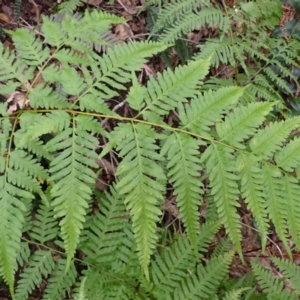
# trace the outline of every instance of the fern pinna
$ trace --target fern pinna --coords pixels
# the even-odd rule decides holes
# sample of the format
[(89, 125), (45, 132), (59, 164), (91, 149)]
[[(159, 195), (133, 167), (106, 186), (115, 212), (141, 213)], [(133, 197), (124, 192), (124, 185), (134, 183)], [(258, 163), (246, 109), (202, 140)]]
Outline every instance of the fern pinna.
[[(164, 70), (141, 87), (136, 75), (148, 58), (170, 46), (163, 43), (147, 41), (126, 43), (111, 46), (105, 54), (94, 53), (87, 44), (96, 43), (112, 24), (121, 23), (124, 19), (99, 11), (87, 12), (80, 20), (68, 14), (59, 22), (43, 17), (42, 35), (37, 37), (25, 28), (10, 32), (16, 49), (10, 50), (0, 43), (0, 94), (10, 94), (17, 90), (25, 91), (24, 102), (16, 112), (9, 113), (5, 104), (1, 102), (0, 211), (0, 273), (15, 299), (25, 299), (46, 277), (48, 284), (41, 299), (62, 299), (75, 283), (74, 299), (208, 299), (214, 296), (230, 265), (235, 250), (215, 254), (205, 265), (201, 260), (215, 233), (223, 225), (237, 252), (241, 255), (241, 235), (238, 208), (241, 201), (245, 201), (261, 232), (262, 244), (265, 248), (270, 220), (289, 251), (288, 233), (299, 248), (298, 215), (300, 208), (297, 199), (299, 184), (295, 171), (300, 166), (298, 129), (300, 122), (299, 116), (271, 123), (268, 118), (277, 102), (247, 102), (250, 86), (240, 87), (235, 85), (210, 89), (203, 82), (208, 73), (212, 57), (192, 60), (186, 65)], [(164, 250), (156, 246), (162, 238), (158, 225), (168, 184), (172, 188), (180, 213), (179, 217), (185, 227), (185, 235), (174, 238)], [(118, 156), (116, 180), (107, 193), (95, 193), (97, 159), (109, 154), (113, 150)], [(109, 106), (109, 100), (125, 92), (127, 83), (131, 84), (125, 101), (134, 114), (130, 117), (122, 117)], [(207, 197), (211, 198), (220, 223), (212, 218), (203, 225), (199, 224), (199, 208)], [(178, 126), (172, 126), (165, 121), (171, 111), (176, 112)], [(241, 296), (243, 288), (227, 292), (224, 299)], [(106, 127), (99, 119), (114, 120), (113, 127)], [(91, 210), (96, 201), (101, 212)], [(21, 273), (15, 289), (16, 271)], [(75, 267), (77, 263), (83, 265), (79, 272)], [(39, 250), (29, 248), (32, 244), (38, 246)], [(81, 252), (83, 259), (74, 256)], [(257, 270), (259, 281), (261, 272)]]

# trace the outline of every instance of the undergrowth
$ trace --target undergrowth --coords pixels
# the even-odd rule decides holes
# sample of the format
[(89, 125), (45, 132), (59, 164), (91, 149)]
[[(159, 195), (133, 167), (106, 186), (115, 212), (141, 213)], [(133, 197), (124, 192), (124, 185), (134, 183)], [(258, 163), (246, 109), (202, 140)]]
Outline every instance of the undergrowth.
[[(11, 49), (0, 44), (0, 92), (3, 96), (19, 94), (19, 101), (11, 108), (12, 98), (0, 104), (1, 122), (0, 147), (0, 275), (14, 299), (26, 299), (40, 288), (40, 299), (299, 299), (299, 268), (292, 261), (273, 257), (272, 262), (282, 273), (288, 284), (277, 278), (255, 260), (251, 262), (252, 272), (242, 279), (231, 279), (228, 272), (233, 258), (238, 255), (244, 261), (239, 206), (244, 202), (252, 214), (260, 234), (262, 249), (266, 248), (271, 223), (292, 259), (291, 238), (296, 249), (300, 249), (299, 226), (299, 173), (300, 159), (299, 116), (291, 116), (285, 99), (292, 93), (288, 83), (298, 84), (290, 68), (298, 68), (299, 42), (271, 36), (267, 33), (278, 23), (281, 16), (280, 4), (271, 6), (270, 1), (246, 2), (237, 9), (212, 4), (208, 1), (163, 2), (149, 1), (147, 5), (159, 4), (152, 31), (159, 34), (159, 39), (109, 45), (103, 37), (113, 25), (125, 22), (123, 18), (98, 10), (86, 11), (81, 18), (66, 13), (61, 20), (43, 17), (39, 35), (24, 28), (9, 32), (15, 48)], [(150, 58), (172, 47), (186, 33), (207, 26), (214, 27), (218, 34), (201, 45), (187, 63), (166, 69), (155, 76), (150, 76), (145, 84), (139, 83), (138, 74)], [(184, 230), (180, 234), (175, 225), (171, 231), (164, 227), (163, 209), (166, 197), (174, 196)], [(100, 172), (107, 172), (111, 160), (119, 164), (106, 191), (98, 191), (94, 188)], [(218, 68), (221, 64), (231, 67), (234, 75), (228, 79), (212, 75), (211, 66)], [(112, 104), (121, 94), (127, 96), (123, 104), (130, 111), (129, 117), (118, 113)], [(211, 254), (210, 246), (220, 228), (225, 228), (228, 238), (219, 240), (219, 244)], [(61, 8), (65, 12), (75, 9), (82, 1), (66, 1)], [(95, 53), (91, 45), (109, 46), (105, 53)], [(207, 206), (205, 221), (201, 221), (200, 209)]]

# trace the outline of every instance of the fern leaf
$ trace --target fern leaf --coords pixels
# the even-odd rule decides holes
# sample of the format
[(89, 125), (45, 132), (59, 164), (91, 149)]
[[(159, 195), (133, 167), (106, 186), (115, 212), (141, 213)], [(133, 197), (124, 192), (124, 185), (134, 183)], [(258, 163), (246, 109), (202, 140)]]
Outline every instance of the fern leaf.
[(288, 252), (290, 253), (289, 246), (287, 238), (287, 226), (286, 222), (287, 216), (286, 201), (283, 192), (283, 184), (281, 172), (278, 168), (266, 164), (263, 168), (262, 172), (264, 184), (264, 192), (266, 195), (267, 205), (267, 209), (270, 218), (274, 224), (277, 234), (284, 244)]
[[(151, 264), (151, 270), (152, 280), (154, 284), (154, 287), (151, 292), (158, 297), (167, 293), (172, 293), (174, 288), (178, 287), (181, 280), (188, 276), (188, 270), (192, 270), (194, 268), (195, 262), (199, 260), (199, 257), (195, 255), (194, 247), (186, 236), (182, 236), (171, 247), (164, 250), (160, 255), (156, 254)], [(218, 223), (208, 223), (202, 226), (201, 232), (198, 238), (198, 243), (197, 247), (201, 251), (205, 251), (217, 231), (220, 227)]]
[(143, 109), (139, 112), (137, 116), (142, 115), (148, 120), (146, 112), (149, 111), (157, 113), (159, 115), (166, 115), (171, 110), (177, 108), (178, 104), (186, 101), (186, 98), (195, 96), (199, 93), (197, 88), (202, 84), (202, 80), (208, 72), (209, 66), (209, 58), (208, 60), (191, 62), (188, 65), (177, 67), (173, 73), (169, 68), (161, 74), (158, 74), (157, 80), (152, 77), (149, 80), (147, 87), (148, 92), (145, 96), (143, 105)]
[(31, 223), (33, 223), (33, 227), (32, 228), (29, 232), (30, 237), (35, 240), (42, 244), (45, 244), (45, 242), (53, 240), (58, 234), (58, 226), (57, 222), (54, 218), (54, 213), (52, 207), (41, 204), (39, 208), (39, 209), (35, 215), (35, 220)]
[(273, 103), (263, 102), (261, 103), (250, 103), (249, 105), (235, 108), (233, 112), (227, 115), (224, 121), (216, 124), (216, 130), (221, 142), (222, 141), (225, 140), (232, 146), (238, 148), (245, 149), (244, 140), (250, 137), (255, 133), (256, 129), (263, 121), (265, 117), (271, 110), (273, 106)]
[(211, 296), (214, 295), (218, 285), (227, 271), (231, 262), (233, 255), (233, 251), (226, 254), (212, 259), (207, 262), (206, 266), (198, 266), (196, 274), (193, 274), (189, 276), (182, 282), (180, 287), (175, 289), (171, 297), (166, 298), (168, 299), (180, 300), (183, 299), (199, 299), (199, 297), (206, 299), (210, 299)]
[(87, 257), (87, 261), (101, 263), (106, 265), (116, 261), (115, 253), (118, 252), (118, 247), (126, 237), (124, 232), (125, 228), (129, 225), (127, 220), (123, 217), (127, 215), (122, 197), (116, 192), (114, 188), (110, 188), (111, 195), (107, 193), (99, 198), (101, 213), (95, 214), (94, 216), (87, 218), (87, 221), (85, 225), (85, 230), (83, 234), (82, 241), (84, 247), (82, 248)]
[(87, 1), (84, 0), (65, 0), (67, 1), (63, 1), (59, 6), (59, 12), (63, 12), (70, 13), (72, 12), (83, 3)]
[[(33, 76), (34, 71), (34, 67), (27, 67), (25, 63), (19, 58), (16, 58), (15, 52), (4, 49), (3, 45), (0, 41), (0, 81), (2, 81), (9, 80), (7, 84), (10, 84), (10, 91), (12, 83), (14, 87), (20, 86), (21, 84), (25, 85), (26, 81), (32, 78)], [(13, 83), (10, 79), (16, 79), (20, 82), (18, 85)]]
[(296, 294), (300, 294), (300, 284), (299, 280), (300, 276), (300, 268), (293, 262), (285, 259), (281, 259), (276, 257), (272, 257), (272, 260), (276, 265), (283, 273), (284, 277), (288, 279), (290, 284), (291, 284), (293, 289), (298, 293)]
[(268, 159), (273, 155), (275, 151), (279, 150), (283, 143), (289, 135), (292, 130), (298, 127), (300, 123), (300, 117), (295, 117), (285, 121), (270, 123), (269, 126), (263, 129), (259, 130), (257, 134), (251, 139), (250, 143), (250, 147), (253, 153), (257, 155), (263, 159)]
[(284, 170), (288, 172), (292, 172), (294, 168), (295, 170), (300, 164), (300, 150), (299, 152), (300, 146), (300, 139), (298, 138), (294, 138), (294, 139), (290, 141), (287, 145), (278, 151), (275, 155), (275, 160), (277, 165)]
[(174, 187), (174, 195), (176, 195), (176, 200), (180, 213), (179, 217), (183, 222), (186, 228), (188, 236), (190, 237), (194, 249), (197, 249), (197, 243), (199, 232), (200, 234), (199, 219), (200, 215), (199, 210), (201, 203), (201, 196), (203, 193), (203, 184), (196, 178), (200, 176), (201, 167), (198, 149), (200, 145), (204, 145), (198, 140), (194, 139), (186, 134), (174, 133), (166, 141), (161, 151), (161, 154), (167, 153), (168, 159), (167, 170), (168, 168), (168, 176)]
[(115, 45), (113, 48), (109, 49), (107, 53), (100, 58), (98, 58), (97, 66), (98, 70), (96, 74), (103, 74), (97, 77), (98, 80), (93, 84), (101, 89), (105, 89), (102, 85), (107, 84), (105, 85), (111, 86), (117, 89), (124, 89), (123, 84), (131, 80), (131, 71), (137, 71), (141, 68), (141, 64), (146, 62), (146, 58), (158, 52), (165, 50), (167, 46), (162, 44), (151, 42), (135, 42), (119, 45)]
[(76, 278), (76, 271), (75, 267), (72, 262), (66, 272), (66, 269), (68, 265), (67, 261), (63, 259), (56, 260), (55, 269), (52, 271), (52, 276), (48, 279), (48, 283), (43, 296), (42, 300), (50, 300), (48, 299), (58, 300), (66, 298), (66, 294), (69, 290), (70, 286), (74, 285)]
[(264, 189), (262, 185), (263, 180), (262, 171), (258, 164), (259, 160), (255, 157), (251, 155), (246, 155), (241, 153), (237, 160), (238, 171), (240, 172), (241, 184), (241, 193), (253, 215), (260, 230), (262, 238), (262, 248), (265, 249), (266, 245), (267, 238), (269, 225), (267, 216), (266, 211), (266, 202), (265, 198)]
[(298, 299), (296, 295), (294, 295), (290, 294), (287, 290), (285, 290), (283, 286), (283, 282), (278, 279), (274, 278), (266, 269), (264, 269), (256, 263), (253, 262), (251, 265), (254, 273), (258, 281), (262, 288), (268, 295), (268, 299), (280, 300), (284, 299), (289, 300), (294, 300)]
[(42, 42), (36, 39), (34, 33), (29, 31), (25, 28), (21, 28), (11, 32), (15, 47), (19, 55), (22, 59), (27, 65), (37, 66), (41, 66), (46, 60), (50, 54), (50, 49), (44, 46)]
[(47, 143), (47, 147), (50, 152), (62, 151), (52, 161), (50, 165), (50, 173), (52, 174), (50, 180), (54, 182), (53, 188), (51, 190), (51, 196), (55, 199), (52, 203), (56, 217), (61, 218), (60, 225), (67, 255), (67, 266), (69, 265), (74, 254), (79, 240), (79, 235), (85, 220), (86, 209), (90, 200), (90, 196), (92, 192), (90, 185), (94, 184), (96, 179), (96, 175), (90, 168), (96, 168), (97, 164), (94, 160), (97, 156), (94, 151), (95, 145), (99, 142), (96, 138), (92, 136), (85, 130), (86, 126), (85, 122), (90, 122), (89, 117), (79, 115), (72, 120), (72, 127), (64, 131)]
[(200, 28), (207, 25), (212, 26), (218, 26), (220, 30), (226, 32), (230, 25), (230, 21), (228, 17), (224, 15), (221, 10), (210, 7), (208, 8), (202, 8), (201, 11), (194, 13), (189, 13), (183, 18), (176, 21), (167, 29), (163, 33), (159, 39), (160, 42), (167, 43), (171, 43), (173, 42), (184, 33), (190, 32), (196, 28)]
[(237, 214), (236, 207), (240, 205), (238, 203), (239, 195), (239, 191), (237, 183), (238, 178), (235, 174), (235, 168), (233, 152), (231, 148), (216, 144), (211, 144), (202, 155), (201, 162), (206, 161), (206, 165), (209, 176), (211, 190), (210, 192), (213, 197), (217, 207), (219, 217), (224, 225), (230, 238), (236, 246), (239, 253), (241, 253), (241, 248), (240, 244), (241, 238), (239, 219), (239, 215)]
[(224, 300), (237, 300), (241, 299), (242, 293), (243, 293), (249, 289), (250, 288), (239, 288), (241, 289), (234, 290), (226, 293), (226, 295), (221, 299)]
[(130, 212), (132, 220), (132, 226), (135, 236), (138, 254), (141, 265), (147, 278), (148, 276), (148, 267), (150, 260), (150, 256), (153, 252), (158, 238), (156, 232), (156, 222), (158, 222), (161, 212), (158, 206), (163, 199), (163, 195), (165, 190), (165, 176), (163, 170), (157, 162), (162, 158), (155, 152), (158, 148), (155, 143), (155, 137), (157, 134), (151, 127), (141, 124), (127, 124), (120, 127), (126, 131), (132, 132), (126, 137), (118, 148), (119, 154), (123, 159), (119, 165), (117, 173), (120, 179), (117, 185), (118, 193), (125, 195), (125, 203)]
[(223, 115), (231, 105), (235, 104), (242, 95), (244, 90), (243, 88), (235, 87), (228, 87), (224, 88), (221, 88), (214, 92), (210, 91), (204, 92), (203, 95), (197, 97), (192, 100), (189, 105), (182, 106), (179, 102), (179, 114), (181, 122), (181, 128), (203, 136), (210, 137), (209, 132), (211, 131), (210, 126), (212, 126), (223, 117)]
[(287, 213), (287, 223), (289, 230), (290, 233), (293, 239), (293, 240), (297, 247), (297, 249), (300, 249), (300, 237), (299, 233), (300, 225), (299, 219), (300, 207), (298, 199), (298, 194), (299, 196), (300, 190), (299, 183), (297, 179), (291, 176), (287, 175), (285, 175), (282, 179), (282, 187), (284, 191), (285, 199), (284, 203), (285, 202)]
[(51, 273), (55, 266), (51, 251), (37, 250), (31, 257), (28, 264), (25, 269), (20, 276), (22, 278), (18, 282), (15, 298), (19, 300), (27, 299), (29, 295), (34, 289), (35, 287), (40, 285), (43, 279), (42, 276), (47, 277)]

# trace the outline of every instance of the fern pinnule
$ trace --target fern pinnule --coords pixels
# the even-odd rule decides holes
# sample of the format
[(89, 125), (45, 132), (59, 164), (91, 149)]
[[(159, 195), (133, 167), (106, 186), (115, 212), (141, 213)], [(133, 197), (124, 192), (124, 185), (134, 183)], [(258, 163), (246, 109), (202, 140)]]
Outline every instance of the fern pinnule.
[[(145, 95), (142, 105), (143, 107), (137, 115), (138, 116), (143, 115), (149, 122), (154, 112), (158, 115), (167, 115), (169, 112), (177, 107), (179, 103), (186, 102), (186, 98), (192, 97), (198, 94), (199, 87), (202, 83), (202, 80), (208, 72), (209, 66), (209, 59), (205, 59), (207, 60), (191, 62), (187, 65), (178, 67), (174, 72), (168, 69), (161, 74), (158, 74), (157, 80), (151, 77), (147, 84), (147, 88), (148, 92)], [(150, 112), (152, 113), (150, 115), (146, 114)]]
[(44, 294), (42, 300), (57, 299), (61, 299), (66, 298), (66, 294), (69, 292), (69, 288), (75, 283), (77, 274), (75, 266), (73, 262), (71, 262), (68, 268), (68, 262), (64, 259), (60, 258), (56, 260), (54, 269), (51, 273), (51, 277), (48, 279), (48, 283), (45, 289)]
[(29, 236), (33, 239), (42, 244), (44, 244), (48, 241), (50, 241), (56, 238), (57, 237), (59, 232), (58, 227), (58, 223), (54, 216), (53, 208), (50, 205), (46, 206), (45, 204), (41, 204), (35, 215), (35, 219), (32, 223), (33, 226), (29, 232)]
[(151, 264), (151, 279), (154, 285), (151, 292), (160, 299), (164, 294), (173, 292), (174, 288), (179, 287), (180, 282), (187, 276), (187, 270), (193, 270), (194, 268), (195, 261), (198, 261), (201, 256), (201, 252), (206, 250), (213, 237), (220, 227), (220, 224), (208, 222), (202, 226), (198, 239), (197, 250), (200, 250), (199, 255), (195, 255), (194, 247), (186, 236), (182, 236), (169, 247), (163, 250), (158, 254), (156, 254), (154, 259)]
[(238, 102), (239, 98), (242, 96), (244, 89), (239, 87), (227, 87), (225, 88), (221, 88), (214, 92), (209, 90), (201, 95), (192, 99), (189, 104), (183, 105), (179, 103), (178, 111), (181, 122), (181, 128), (208, 138), (211, 138), (210, 133), (210, 126), (212, 126), (221, 119), (229, 107), (234, 104)]
[(176, 300), (187, 299), (198, 299), (200, 295), (200, 297), (206, 299), (210, 299), (214, 295), (219, 284), (223, 277), (226, 273), (232, 260), (233, 256), (232, 250), (231, 252), (224, 254), (214, 258), (210, 259), (205, 266), (201, 265), (198, 266), (196, 272), (187, 276), (182, 281), (179, 287), (176, 288), (170, 296), (170, 293), (166, 299), (172, 299)]
[(120, 194), (125, 196), (125, 205), (130, 211), (132, 222), (132, 226), (136, 241), (138, 254), (141, 265), (147, 278), (149, 276), (148, 267), (150, 260), (150, 256), (153, 252), (158, 238), (156, 232), (156, 222), (158, 222), (161, 212), (158, 206), (162, 201), (165, 188), (165, 177), (162, 167), (155, 161), (161, 161), (161, 156), (155, 152), (158, 148), (154, 137), (158, 135), (149, 125), (131, 123), (131, 124), (122, 125), (122, 129), (126, 132), (130, 131), (130, 135), (126, 134), (127, 136), (118, 148), (119, 154), (123, 159), (119, 165), (117, 171), (117, 175), (121, 177), (117, 185), (117, 189)]
[(47, 143), (47, 149), (51, 152), (62, 151), (50, 162), (50, 171), (51, 175), (50, 179), (54, 184), (51, 190), (51, 195), (54, 200), (51, 205), (54, 207), (55, 216), (61, 218), (60, 225), (67, 255), (67, 266), (70, 262), (76, 250), (79, 239), (80, 231), (82, 230), (86, 212), (92, 191), (91, 187), (96, 181), (96, 173), (90, 169), (98, 166), (95, 161), (97, 155), (94, 151), (95, 146), (99, 141), (87, 131), (85, 123), (90, 119), (82, 114), (72, 118), (72, 127), (60, 132), (57, 136)]
[(280, 270), (283, 274), (286, 279), (288, 279), (289, 283), (291, 284), (293, 289), (299, 294), (300, 294), (300, 287), (299, 283), (300, 274), (300, 270), (299, 266), (298, 266), (291, 261), (289, 260), (283, 259), (276, 257), (272, 257), (272, 260), (275, 264)]
[(222, 223), (225, 227), (230, 238), (236, 246), (239, 253), (241, 253), (241, 244), (240, 246), (241, 236), (239, 220), (239, 216), (236, 209), (239, 205), (237, 201), (239, 198), (239, 188), (237, 183), (238, 177), (236, 173), (234, 154), (232, 149), (217, 143), (212, 143), (204, 152), (201, 158), (201, 162), (205, 162), (210, 182), (210, 194), (212, 195), (217, 208), (218, 214)]
[(169, 179), (174, 188), (174, 195), (176, 195), (176, 202), (180, 212), (179, 218), (182, 220), (195, 251), (197, 248), (197, 242), (200, 231), (199, 220), (200, 215), (199, 210), (201, 203), (201, 196), (203, 193), (203, 186), (202, 182), (198, 180), (200, 174), (201, 168), (200, 160), (198, 156), (198, 150), (199, 146), (204, 144), (206, 144), (195, 139), (188, 135), (179, 133), (174, 133), (169, 136), (162, 148), (161, 153), (163, 156), (166, 152), (168, 162), (167, 166)]
[(300, 140), (299, 138), (295, 138), (292, 140), (286, 145), (276, 152), (275, 157), (276, 165), (283, 169), (287, 172), (292, 172), (294, 168), (295, 170), (300, 164), (300, 155), (299, 151), (300, 147)]
[(259, 159), (253, 155), (249, 155), (242, 153), (240, 153), (237, 159), (236, 165), (239, 173), (241, 188), (241, 194), (248, 206), (251, 211), (252, 212), (261, 234), (262, 244), (262, 248), (265, 249), (267, 241), (267, 239), (269, 224), (266, 211), (266, 203), (264, 189), (262, 185), (263, 181), (262, 171), (259, 165)]
[(279, 300), (285, 299), (288, 300), (295, 300), (299, 298), (294, 294), (294, 295), (290, 293), (285, 289), (284, 288), (283, 281), (280, 280), (271, 275), (269, 271), (262, 267), (258, 264), (258, 263), (255, 262), (251, 263), (251, 264), (254, 274), (258, 281), (261, 287), (267, 294), (270, 299)]
[(241, 149), (245, 149), (244, 140), (245, 140), (253, 135), (264, 120), (266, 115), (270, 112), (274, 104), (266, 102), (259, 103), (251, 103), (246, 106), (243, 106), (235, 108), (232, 113), (227, 114), (224, 121), (216, 123), (216, 131), (221, 141), (225, 141), (229, 143), (233, 147)]
[(55, 265), (53, 257), (51, 251), (47, 250), (36, 250), (30, 258), (28, 263), (23, 271), (20, 276), (22, 278), (18, 282), (15, 297), (16, 300), (20, 300), (27, 299), (30, 293), (34, 290), (35, 286), (39, 286), (42, 282), (44, 276), (45, 279), (49, 274), (51, 274), (54, 269)]
[(288, 137), (292, 130), (298, 127), (300, 123), (300, 117), (295, 117), (284, 121), (269, 123), (268, 126), (263, 129), (261, 129), (254, 135), (250, 141), (250, 147), (253, 153), (254, 154), (263, 159), (271, 158), (274, 153), (279, 150), (283, 143)]

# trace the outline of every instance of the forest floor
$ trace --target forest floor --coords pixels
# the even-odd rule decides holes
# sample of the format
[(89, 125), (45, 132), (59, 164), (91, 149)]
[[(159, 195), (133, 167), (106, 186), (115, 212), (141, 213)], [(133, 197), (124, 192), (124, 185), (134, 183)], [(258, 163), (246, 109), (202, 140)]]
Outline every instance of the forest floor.
[[(232, 278), (239, 278), (247, 274), (250, 269), (248, 262), (252, 259), (259, 257), (262, 264), (271, 269), (278, 276), (276, 269), (273, 268), (268, 256), (288, 257), (276, 234), (270, 233), (266, 250), (263, 254), (260, 244), (258, 231), (253, 226), (253, 220), (251, 214), (243, 204), (239, 209), (243, 228), (242, 232), (243, 236), (243, 252), (246, 263), (242, 263), (237, 255), (233, 261), (230, 271)], [(123, 17), (127, 20), (127, 24), (120, 24), (113, 29), (113, 32), (120, 41), (124, 41), (134, 39), (146, 39), (149, 33), (145, 12), (139, 13), (145, 0), (116, 0), (112, 1), (98, 0), (86, 0), (87, 4), (83, 4), (80, 10), (99, 8), (103, 10)], [(24, 1), (6, 0), (0, 0), (0, 28), (13, 30), (20, 27), (34, 28), (42, 23), (41, 15), (49, 16), (55, 14), (60, 1), (54, 0), (28, 0)], [(144, 66), (144, 72), (155, 74), (165, 69), (165, 63), (158, 57), (157, 57)], [(188, 37), (191, 43), (195, 45), (204, 39), (213, 36), (215, 32), (205, 29), (204, 31), (191, 33)], [(175, 224), (180, 232), (181, 228), (180, 221), (176, 220), (176, 214), (170, 213), (171, 209), (166, 206), (164, 219), (169, 223)], [(295, 13), (290, 7), (284, 5), (284, 15), (281, 22), (284, 23), (292, 19)], [(101, 190), (105, 189), (105, 183), (109, 180), (108, 175), (112, 176), (115, 174), (108, 174), (102, 173), (98, 181), (98, 189)], [(216, 74), (222, 73), (222, 77), (229, 78), (232, 74), (232, 70), (220, 67), (218, 70), (211, 70)], [(170, 58), (174, 67), (181, 63), (179, 58), (174, 51)], [(1, 36), (1, 42), (9, 46), (12, 45), (10, 38), (7, 34), (6, 36)], [(9, 299), (7, 290), (0, 290), (0, 300), (5, 300)], [(19, 9), (15, 7), (15, 2), (21, 2), (20, 13), (20, 17), (18, 21), (16, 18), (16, 12)], [(226, 4), (231, 7), (235, 4), (236, 0), (225, 0)], [(170, 195), (165, 204), (174, 203), (174, 196)], [(218, 236), (211, 246), (211, 251), (218, 243)], [(300, 260), (300, 256), (294, 255), (295, 261)], [(226, 235), (221, 230), (219, 237)], [(29, 299), (39, 299), (38, 295)], [(201, 213), (205, 216), (205, 207)], [(124, 114), (131, 113), (124, 110)], [(122, 95), (120, 95), (120, 103), (122, 100)], [(112, 107), (117, 103), (111, 103)]]

